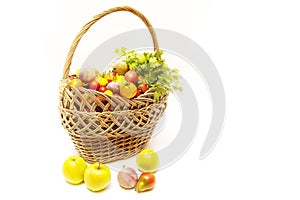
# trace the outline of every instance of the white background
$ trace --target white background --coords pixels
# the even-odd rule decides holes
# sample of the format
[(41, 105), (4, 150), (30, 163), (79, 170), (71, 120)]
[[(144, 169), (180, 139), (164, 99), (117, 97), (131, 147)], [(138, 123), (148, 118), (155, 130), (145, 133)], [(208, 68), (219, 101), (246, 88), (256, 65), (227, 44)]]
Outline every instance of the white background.
[[(300, 43), (299, 12), (300, 6), (298, 0), (254, 0), (250, 1), (240, 0), (187, 0), (183, 1), (167, 0), (119, 0), (107, 1), (103, 0), (75, 1), (29, 1), (12, 1), (0, 3), (0, 13), (1, 29), (0, 34), (1, 68), (0, 79), (2, 87), (1, 100), (1, 137), (0, 141), (1, 159), (0, 171), (1, 175), (0, 199), (28, 198), (35, 199), (52, 199), (56, 198), (73, 199), (113, 199), (120, 198), (129, 199), (184, 198), (195, 195), (199, 199), (299, 199), (300, 171), (300, 135), (299, 121), (300, 117), (299, 68)], [(188, 36), (204, 48), (216, 65), (224, 83), (227, 102), (226, 120), (221, 139), (212, 153), (205, 160), (198, 160), (199, 151), (209, 123), (201, 125), (198, 135), (188, 152), (175, 164), (157, 173), (157, 186), (153, 191), (141, 194), (120, 189), (117, 183), (115, 171), (113, 172), (112, 183), (108, 189), (100, 193), (89, 192), (84, 185), (72, 186), (64, 182), (61, 172), (61, 166), (64, 159), (72, 153), (72, 144), (60, 124), (57, 108), (58, 93), (58, 82), (61, 77), (64, 60), (70, 44), (82, 25), (94, 15), (108, 8), (125, 4), (130, 5), (137, 8), (147, 16), (155, 27), (173, 30)], [(80, 46), (74, 60), (79, 65), (92, 49), (111, 36), (127, 30), (142, 27), (141, 23), (135, 18), (129, 15), (121, 19), (117, 15), (101, 22), (87, 37)], [(208, 102), (204, 100), (200, 106), (205, 107)]]

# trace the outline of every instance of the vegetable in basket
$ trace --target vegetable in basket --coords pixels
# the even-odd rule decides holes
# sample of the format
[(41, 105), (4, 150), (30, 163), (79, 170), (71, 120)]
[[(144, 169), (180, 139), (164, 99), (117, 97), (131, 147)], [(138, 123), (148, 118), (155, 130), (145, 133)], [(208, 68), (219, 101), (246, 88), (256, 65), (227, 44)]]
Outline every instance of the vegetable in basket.
[[(152, 53), (148, 52), (138, 53), (133, 50), (127, 52), (126, 48), (122, 47), (121, 49), (116, 49), (115, 53), (119, 54), (120, 58), (123, 58), (123, 63), (127, 64), (130, 70), (130, 71), (126, 72), (135, 71), (139, 77), (138, 84), (139, 84), (138, 88), (141, 88), (140, 84), (144, 84), (151, 89), (155, 89), (154, 96), (154, 101), (159, 101), (160, 97), (164, 95), (168, 92), (172, 92), (175, 90), (183, 90), (179, 85), (180, 76), (178, 72), (180, 71), (176, 68), (170, 69), (166, 63), (165, 59), (162, 58), (163, 52), (162, 50), (157, 50)], [(122, 71), (118, 68), (123, 68), (124, 64), (118, 65), (113, 69), (116, 71)]]

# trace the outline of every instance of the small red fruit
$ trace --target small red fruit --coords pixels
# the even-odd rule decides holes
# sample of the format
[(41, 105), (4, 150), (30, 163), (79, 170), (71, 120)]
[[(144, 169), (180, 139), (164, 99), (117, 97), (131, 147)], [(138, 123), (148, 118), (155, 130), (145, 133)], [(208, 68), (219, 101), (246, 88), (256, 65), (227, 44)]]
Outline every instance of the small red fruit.
[(138, 84), (138, 89), (141, 93), (145, 93), (148, 89), (148, 85), (144, 83), (143, 83), (139, 85)]
[(89, 82), (89, 89), (96, 90), (98, 91), (100, 87), (100, 84), (97, 82), (99, 81), (93, 80)]
[(141, 96), (139, 95), (141, 94), (140, 90), (137, 90), (135, 97)]
[(114, 107), (110, 105), (108, 109), (109, 111), (113, 111), (114, 109)]
[(106, 86), (100, 86), (98, 91), (104, 93), (106, 90)]

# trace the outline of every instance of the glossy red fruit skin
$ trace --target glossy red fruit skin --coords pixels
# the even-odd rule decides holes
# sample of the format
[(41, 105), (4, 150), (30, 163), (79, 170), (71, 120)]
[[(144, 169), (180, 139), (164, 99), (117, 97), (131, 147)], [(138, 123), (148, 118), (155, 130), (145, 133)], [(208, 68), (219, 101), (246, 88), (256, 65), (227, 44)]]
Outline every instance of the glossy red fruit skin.
[(136, 97), (140, 96), (141, 93), (140, 90), (137, 90), (137, 92), (135, 96)]
[(106, 90), (106, 86), (100, 86), (98, 91), (104, 93)]
[(126, 81), (133, 83), (133, 84), (137, 84), (138, 80), (138, 75), (134, 70), (130, 70), (126, 72), (124, 76)]
[(145, 93), (148, 89), (148, 85), (144, 83), (143, 83), (139, 85), (138, 86), (138, 91), (139, 89), (141, 93)]
[(97, 82), (99, 81), (93, 80), (89, 82), (89, 89), (96, 90), (98, 91), (100, 87), (100, 84)]

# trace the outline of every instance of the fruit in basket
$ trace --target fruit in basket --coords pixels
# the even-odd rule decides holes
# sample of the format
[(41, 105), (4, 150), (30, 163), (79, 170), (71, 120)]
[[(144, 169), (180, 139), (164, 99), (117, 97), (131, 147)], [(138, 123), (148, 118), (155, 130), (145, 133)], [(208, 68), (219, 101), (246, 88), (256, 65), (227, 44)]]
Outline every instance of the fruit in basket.
[(96, 90), (98, 91), (100, 87), (100, 85), (98, 81), (94, 80), (93, 80), (89, 82), (89, 89)]
[(134, 84), (136, 84), (138, 81), (138, 75), (134, 70), (130, 70), (126, 72), (124, 76), (126, 81), (130, 82)]
[(95, 78), (96, 82), (97, 80), (101, 87), (102, 86), (106, 86), (108, 84), (108, 80), (105, 78), (99, 75)]
[(138, 85), (138, 89), (141, 93), (145, 93), (148, 89), (148, 85), (144, 83)]
[(63, 174), (66, 181), (72, 184), (78, 184), (84, 181), (84, 173), (87, 167), (87, 165), (85, 161), (79, 156), (70, 156), (64, 161), (63, 166)]
[(109, 72), (105, 74), (104, 77), (105, 78), (109, 81), (107, 82), (112, 82), (116, 77), (117, 73), (116, 75), (116, 72)]
[(87, 167), (84, 174), (84, 181), (88, 189), (95, 192), (98, 191), (102, 190), (108, 187), (109, 183), (110, 183), (111, 177), (110, 169), (104, 164), (98, 162), (93, 164), (92, 164)]
[(131, 189), (135, 187), (138, 180), (138, 176), (136, 172), (133, 168), (123, 166), (123, 169), (119, 172), (117, 176), (119, 184), (122, 188), (129, 189)]
[[(174, 68), (170, 68), (163, 57), (163, 50), (157, 50), (153, 52), (146, 52), (138, 53), (133, 50), (127, 51), (125, 47), (120, 49), (116, 49), (115, 51), (124, 62), (128, 65), (130, 69), (135, 71), (140, 79), (138, 82), (143, 84), (143, 82), (148, 84), (149, 88), (155, 88), (153, 98), (154, 102), (160, 101), (161, 97), (168, 94), (168, 92), (173, 92), (177, 90), (181, 91), (183, 89), (179, 85), (181, 77), (178, 69)], [(128, 80), (128, 78), (125, 79)]]
[(68, 79), (69, 77), (69, 80), (72, 80), (78, 77), (74, 74), (73, 75), (69, 75)]
[(80, 78), (83, 82), (88, 83), (92, 80), (97, 76), (96, 71), (93, 69), (88, 68), (84, 68), (80, 70), (79, 74), (78, 78), (79, 76), (79, 80)]
[(109, 111), (113, 111), (114, 109), (114, 108), (111, 104), (108, 109)]
[(103, 93), (107, 90), (106, 87), (107, 86), (100, 86), (99, 90), (98, 91)]
[(137, 93), (137, 89), (135, 85), (133, 83), (129, 82), (122, 82), (120, 85), (120, 95), (126, 98), (130, 99), (134, 97), (135, 97), (136, 93)]
[(159, 157), (157, 153), (152, 149), (144, 149), (137, 155), (136, 162), (137, 165), (139, 170), (143, 172), (153, 172), (157, 171), (159, 164)]
[(77, 78), (72, 79), (69, 83), (69, 86), (79, 88), (77, 87), (82, 87), (83, 86), (83, 82), (79, 79)]
[(145, 172), (141, 174), (136, 185), (135, 191), (138, 192), (142, 192), (150, 190), (154, 188), (156, 181), (155, 175), (151, 172)]
[[(77, 77), (79, 77), (79, 74), (81, 69), (79, 69), (81, 68), (77, 69), (75, 74), (76, 74)], [(97, 69), (93, 68), (93, 69), (97, 76), (99, 73), (99, 71)]]
[(107, 90), (103, 93), (110, 96), (113, 96), (113, 92), (111, 90)]
[(106, 90), (106, 86), (100, 86), (98, 91), (104, 93)]
[(116, 82), (111, 82), (109, 83), (108, 83), (107, 87), (106, 85), (107, 90), (111, 90), (114, 94), (119, 93), (120, 89), (120, 84)]
[(135, 96), (136, 97), (140, 96), (141, 93), (140, 90), (137, 90), (137, 92)]
[(119, 83), (126, 82), (125, 77), (122, 75), (117, 75), (115, 81), (115, 82)]
[(128, 67), (126, 63), (122, 61), (121, 62), (117, 62), (115, 63), (111, 66), (113, 69), (113, 71), (120, 75), (124, 75), (128, 70)]

